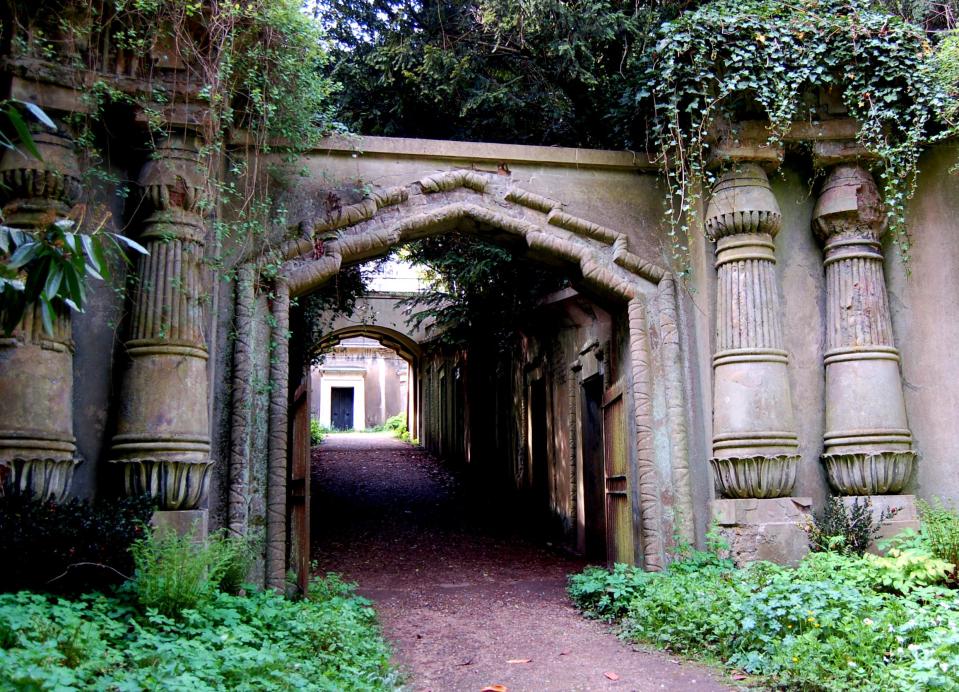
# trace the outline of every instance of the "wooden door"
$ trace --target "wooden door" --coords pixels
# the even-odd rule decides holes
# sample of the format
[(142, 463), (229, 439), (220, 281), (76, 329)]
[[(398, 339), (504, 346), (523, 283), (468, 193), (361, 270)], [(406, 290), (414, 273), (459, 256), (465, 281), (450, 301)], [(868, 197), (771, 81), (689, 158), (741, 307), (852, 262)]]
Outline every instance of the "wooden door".
[(352, 430), (354, 426), (353, 414), (354, 410), (354, 399), (355, 391), (353, 387), (331, 387), (331, 425), (334, 430)]
[(628, 467), (628, 442), (625, 400), (623, 396), (623, 383), (621, 378), (605, 391), (603, 402), (606, 510), (607, 542), (607, 558), (609, 563), (623, 563), (632, 564), (634, 560), (633, 527), (629, 490)]
[(295, 572), (297, 586), (305, 595), (310, 577), (310, 499), (309, 495), (311, 459), (310, 414), (310, 378), (308, 370), (303, 379), (295, 391), (290, 412), (291, 452), (290, 477), (288, 483), (288, 517), (290, 556), (289, 555), (290, 568)]

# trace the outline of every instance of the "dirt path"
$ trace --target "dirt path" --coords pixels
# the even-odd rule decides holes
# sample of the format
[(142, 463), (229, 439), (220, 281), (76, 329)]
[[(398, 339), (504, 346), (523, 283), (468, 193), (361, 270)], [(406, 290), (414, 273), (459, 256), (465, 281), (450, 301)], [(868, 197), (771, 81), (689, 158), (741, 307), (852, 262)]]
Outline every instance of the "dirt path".
[(477, 692), (491, 684), (505, 685), (510, 692), (557, 690), (721, 690), (720, 675), (661, 653), (641, 652), (618, 640), (604, 625), (580, 618), (565, 594), (566, 574), (582, 569), (584, 563), (545, 546), (536, 545), (511, 529), (510, 514), (494, 500), (471, 499), (444, 468), (427, 453), (383, 434), (358, 433), (333, 435), (313, 452), (313, 518), (314, 556), (321, 572), (335, 571), (358, 583), (362, 594), (374, 600), (399, 665), (406, 671), (412, 690), (461, 690)]

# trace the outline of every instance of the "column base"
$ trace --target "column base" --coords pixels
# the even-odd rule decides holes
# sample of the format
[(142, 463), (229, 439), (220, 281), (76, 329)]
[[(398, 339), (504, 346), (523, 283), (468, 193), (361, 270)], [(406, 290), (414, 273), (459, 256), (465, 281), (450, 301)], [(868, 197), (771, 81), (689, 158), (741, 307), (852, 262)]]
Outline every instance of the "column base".
[(123, 471), (125, 493), (130, 496), (147, 495), (157, 500), (161, 509), (175, 511), (196, 509), (207, 497), (213, 461), (205, 458), (197, 459), (180, 459), (124, 458), (111, 459), (110, 464), (120, 464)]
[(801, 456), (792, 454), (781, 454), (772, 456), (761, 455), (714, 458), (709, 460), (713, 470), (717, 490), (723, 498), (737, 499), (790, 497), (794, 487)]
[(172, 531), (181, 536), (189, 535), (192, 531), (194, 540), (198, 542), (206, 540), (209, 532), (208, 510), (202, 509), (193, 510), (162, 510), (154, 512), (149, 524), (154, 528), (155, 534), (167, 531)]
[(879, 554), (878, 543), (891, 538), (908, 529), (916, 531), (920, 530), (920, 521), (914, 495), (872, 495), (868, 496), (845, 496), (840, 498), (848, 512), (857, 501), (861, 504), (867, 499), (871, 504), (871, 511), (874, 523), (878, 523), (883, 512), (889, 510), (895, 510), (894, 516), (883, 521), (877, 536), (870, 544), (868, 548), (869, 552)]
[(845, 496), (884, 496), (893, 495), (902, 491), (910, 479), (918, 456), (916, 452), (911, 450), (889, 450), (876, 452), (827, 453), (822, 456), (822, 462), (826, 469), (830, 485), (837, 494)]
[(720, 499), (710, 502), (710, 516), (718, 525), (720, 535), (729, 545), (728, 557), (738, 566), (758, 561), (768, 561), (784, 565), (796, 565), (808, 552), (808, 538), (803, 526), (811, 520), (811, 497), (784, 497), (771, 499)]
[(50, 500), (59, 503), (64, 501), (68, 498), (75, 468), (81, 462), (79, 458), (33, 458), (14, 460), (13, 469), (13, 483), (17, 492), (32, 494), (34, 498), (45, 501)]

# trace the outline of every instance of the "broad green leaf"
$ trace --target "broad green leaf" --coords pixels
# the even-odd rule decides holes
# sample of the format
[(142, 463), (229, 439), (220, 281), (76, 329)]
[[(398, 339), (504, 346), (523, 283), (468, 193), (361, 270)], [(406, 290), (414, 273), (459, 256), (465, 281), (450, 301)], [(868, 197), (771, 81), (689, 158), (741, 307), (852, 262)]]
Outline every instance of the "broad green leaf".
[(63, 277), (63, 270), (59, 264), (52, 264), (44, 286), (44, 293), (48, 299), (53, 299), (58, 294)]
[(39, 151), (36, 147), (32, 136), (27, 125), (15, 108), (11, 107), (6, 110), (7, 116), (17, 133), (19, 140), (19, 144), (23, 146), (32, 156), (41, 161), (43, 160)]
[(82, 285), (83, 277), (78, 275), (73, 267), (67, 267), (64, 271), (64, 279), (70, 300), (76, 301), (81, 307), (83, 304), (83, 290)]
[(55, 313), (48, 297), (41, 296), (40, 302), (41, 308), (41, 317), (44, 329), (49, 335), (53, 335), (53, 322), (55, 318)]
[(38, 121), (45, 125), (52, 130), (56, 130), (57, 128), (54, 122), (40, 107), (33, 103), (24, 101), (21, 101), (28, 111), (36, 117)]
[(81, 239), (83, 246), (84, 252), (89, 262), (96, 270), (100, 271), (101, 267), (100, 262), (93, 247), (94, 241), (88, 234), (82, 234)]
[(7, 264), (14, 269), (19, 269), (36, 257), (40, 250), (40, 245), (35, 242), (29, 242), (17, 248)]
[(130, 248), (141, 254), (148, 255), (149, 253), (146, 248), (135, 241), (127, 237), (120, 234), (111, 234), (116, 240)]

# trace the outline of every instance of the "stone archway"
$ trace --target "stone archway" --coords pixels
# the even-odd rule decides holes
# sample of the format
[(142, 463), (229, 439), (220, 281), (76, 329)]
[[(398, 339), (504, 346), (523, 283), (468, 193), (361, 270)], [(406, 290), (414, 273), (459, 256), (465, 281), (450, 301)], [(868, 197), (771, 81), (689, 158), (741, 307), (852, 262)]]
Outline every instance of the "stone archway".
[[(676, 282), (670, 272), (630, 252), (626, 234), (565, 213), (561, 202), (514, 187), (507, 178), (460, 169), (427, 177), (406, 186), (376, 191), (361, 202), (335, 210), (322, 219), (300, 225), (301, 237), (284, 246), (284, 261), (273, 286), (271, 310), (271, 342), (266, 527), (266, 581), (269, 586), (282, 587), (287, 564), (286, 487), (288, 452), (289, 300), (308, 293), (336, 274), (342, 266), (378, 257), (404, 242), (457, 229), (481, 233), (489, 228), (524, 241), (532, 258), (575, 266), (584, 286), (625, 306), (629, 362), (623, 384), (632, 490), (638, 509), (638, 562), (651, 571), (665, 566), (667, 537), (675, 534), (692, 541), (692, 502), (688, 463), (686, 409), (677, 318)], [(252, 344), (255, 264), (242, 266), (237, 285), (233, 418), (229, 513), (231, 530), (243, 530), (245, 505), (242, 481), (251, 427), (249, 418), (253, 361)], [(654, 437), (654, 369), (663, 400), (660, 420), (667, 434)]]
[(331, 349), (342, 341), (355, 337), (365, 337), (374, 339), (383, 346), (393, 351), (409, 365), (409, 371), (406, 411), (406, 419), (408, 430), (415, 435), (418, 429), (420, 398), (418, 383), (420, 364), (423, 353), (422, 346), (410, 336), (395, 329), (378, 324), (360, 323), (334, 329), (323, 336), (314, 347), (314, 352), (319, 353)]

